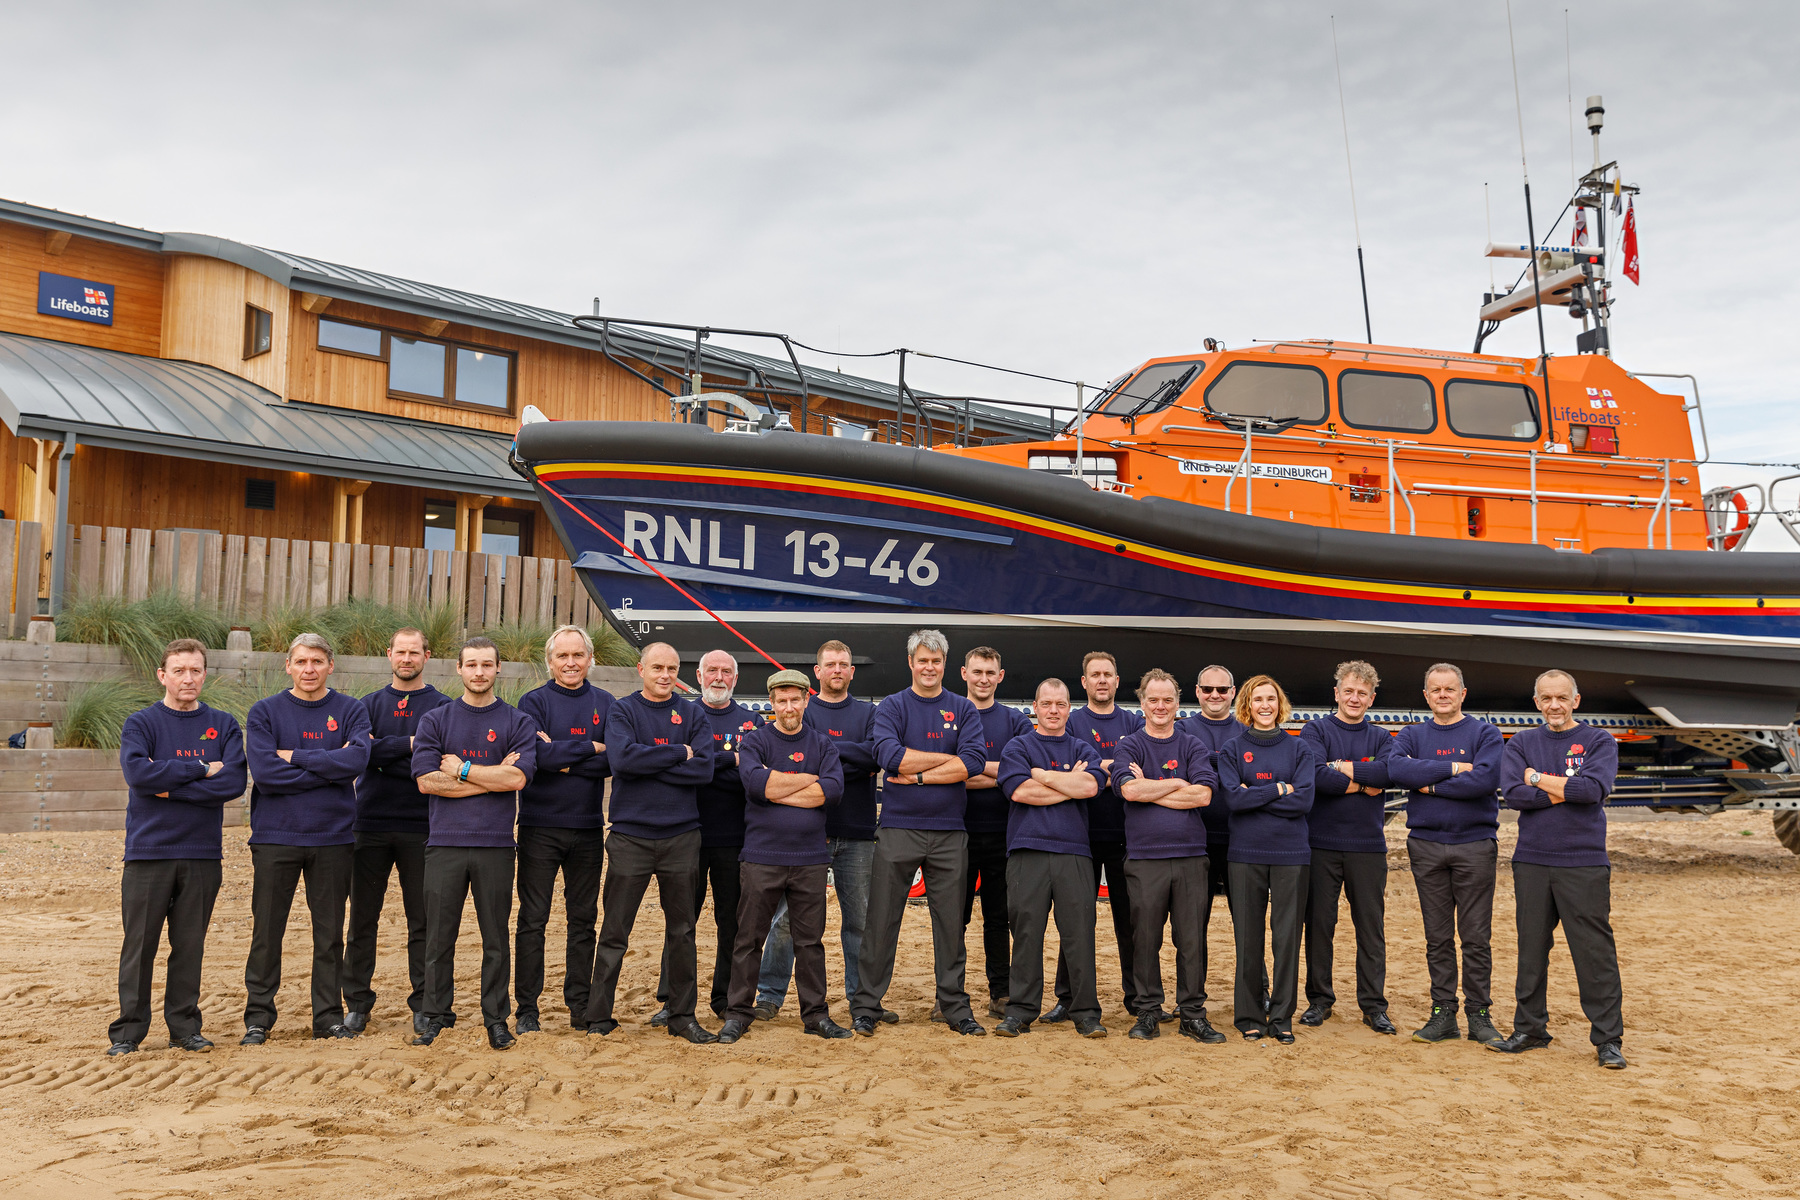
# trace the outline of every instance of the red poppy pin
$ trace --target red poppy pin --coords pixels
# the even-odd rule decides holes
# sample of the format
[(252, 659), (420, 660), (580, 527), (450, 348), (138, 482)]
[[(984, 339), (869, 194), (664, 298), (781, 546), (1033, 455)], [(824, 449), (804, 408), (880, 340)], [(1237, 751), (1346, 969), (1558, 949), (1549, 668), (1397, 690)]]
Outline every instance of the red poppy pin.
[(804, 761), (804, 752), (795, 752), (789, 755), (791, 761), (798, 763)]
[(1243, 760), (1247, 763), (1254, 761), (1254, 757), (1253, 752), (1245, 751), (1243, 754)]
[(671, 723), (675, 725), (679, 725), (683, 723), (680, 713), (675, 711), (671, 711)]
[(218, 735), (217, 729), (213, 727), (208, 727), (202, 736), (201, 740), (212, 740), (217, 739)]
[(398, 701), (396, 706), (398, 710), (405, 710), (408, 705), (408, 697), (401, 697)]
[(490, 729), (487, 733), (487, 741), (491, 743), (497, 741), (497, 733), (494, 729)]
[(1581, 743), (1571, 744), (1568, 754), (1575, 755), (1584, 753), (1584, 747)]
[(953, 721), (955, 718), (955, 712), (944, 710), (940, 710), (940, 714), (945, 721)]
[(1172, 770), (1176, 769), (1178, 765), (1178, 761), (1174, 759), (1166, 761), (1163, 765), (1163, 769), (1168, 770)]
[(328, 716), (326, 730), (335, 731), (339, 727), (334, 716)]
[(740, 731), (750, 731), (754, 729), (756, 723), (752, 720), (747, 720), (740, 725)]
[(598, 727), (601, 723), (601, 719), (597, 709), (593, 710), (592, 721), (593, 726)]

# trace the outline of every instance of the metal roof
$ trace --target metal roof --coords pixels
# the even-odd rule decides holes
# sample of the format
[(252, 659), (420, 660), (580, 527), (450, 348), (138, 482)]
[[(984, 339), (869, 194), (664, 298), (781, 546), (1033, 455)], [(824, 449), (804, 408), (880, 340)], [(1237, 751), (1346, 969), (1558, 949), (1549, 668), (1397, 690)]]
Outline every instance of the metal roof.
[[(292, 289), (436, 319), (594, 350), (600, 347), (600, 335), (573, 325), (570, 314), (200, 234), (174, 232), (158, 233), (0, 199), (0, 218), (162, 252), (196, 254), (232, 262)], [(897, 412), (898, 385), (820, 368), (806, 370), (807, 391), (815, 395)], [(677, 374), (685, 370), (693, 341), (626, 326), (613, 326), (608, 343), (619, 354), (655, 364)], [(703, 369), (708, 375), (735, 374), (750, 382), (753, 368), (773, 386), (797, 386), (798, 376), (787, 360), (709, 344), (702, 346)], [(976, 403), (969, 408), (983, 428), (1039, 436), (1052, 433), (1058, 426), (1047, 417)], [(911, 387), (907, 391), (929, 401), (935, 394)]]
[(287, 401), (266, 389), (213, 367), (0, 333), (0, 418), (15, 435), (61, 441), (72, 433), (80, 444), (238, 464), (266, 470), (297, 471), (401, 485), (532, 499), (532, 488), (507, 465), (510, 438), (481, 431)]

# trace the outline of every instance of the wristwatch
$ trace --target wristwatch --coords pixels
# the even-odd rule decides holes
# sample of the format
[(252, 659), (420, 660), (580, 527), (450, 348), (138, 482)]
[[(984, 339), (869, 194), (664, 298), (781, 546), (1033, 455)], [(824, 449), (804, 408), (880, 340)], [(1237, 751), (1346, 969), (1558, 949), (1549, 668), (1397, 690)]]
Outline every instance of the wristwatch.
[(1540, 781), (1543, 775), (1540, 771), (1533, 769), (1527, 773), (1527, 783), (1535, 787)]
[(917, 772), (915, 775), (915, 783), (919, 785), (923, 785), (923, 772)]

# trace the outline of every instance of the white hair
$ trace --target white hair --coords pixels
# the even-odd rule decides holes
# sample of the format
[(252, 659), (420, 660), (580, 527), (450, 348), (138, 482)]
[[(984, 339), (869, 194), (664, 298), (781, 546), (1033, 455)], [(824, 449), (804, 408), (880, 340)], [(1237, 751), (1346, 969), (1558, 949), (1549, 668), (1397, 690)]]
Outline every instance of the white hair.
[(934, 651), (939, 655), (947, 659), (949, 648), (947, 639), (943, 633), (934, 629), (921, 629), (911, 632), (906, 643), (906, 653), (909, 660), (913, 658), (919, 649)]
[(302, 647), (320, 650), (326, 655), (328, 662), (334, 662), (334, 653), (329, 641), (319, 634), (312, 632), (304, 632), (295, 636), (288, 647), (286, 657), (291, 660), (296, 649)]
[(700, 670), (705, 671), (707, 660), (720, 655), (727, 661), (734, 672), (738, 671), (739, 665), (735, 657), (725, 650), (715, 649), (709, 651), (702, 655), (698, 665)]
[(594, 645), (591, 636), (585, 628), (567, 623), (555, 629), (546, 640), (544, 647), (544, 659), (548, 667), (557, 640), (564, 635), (573, 634), (580, 638), (585, 651), (591, 658), (594, 652)]

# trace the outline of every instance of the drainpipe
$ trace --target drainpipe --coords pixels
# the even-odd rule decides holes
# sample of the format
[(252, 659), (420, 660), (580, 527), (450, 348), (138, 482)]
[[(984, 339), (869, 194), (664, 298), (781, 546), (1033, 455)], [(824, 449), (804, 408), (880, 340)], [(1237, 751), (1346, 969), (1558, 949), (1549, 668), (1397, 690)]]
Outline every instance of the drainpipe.
[(71, 430), (65, 434), (57, 465), (57, 484), (50, 585), (49, 612), (53, 616), (59, 613), (64, 605), (66, 595), (67, 563), (70, 550), (69, 515), (71, 463), (77, 444), (76, 434)]

